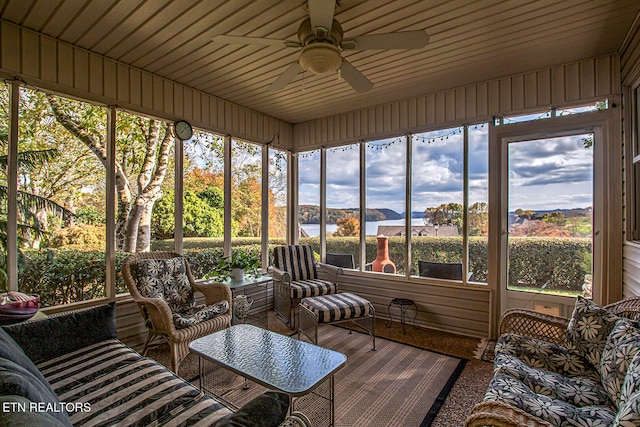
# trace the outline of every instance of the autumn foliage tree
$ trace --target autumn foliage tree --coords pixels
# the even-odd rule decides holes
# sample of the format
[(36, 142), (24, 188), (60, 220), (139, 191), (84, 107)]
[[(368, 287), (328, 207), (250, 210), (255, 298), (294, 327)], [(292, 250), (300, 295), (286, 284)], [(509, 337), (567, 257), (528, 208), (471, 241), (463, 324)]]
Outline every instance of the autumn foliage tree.
[(353, 217), (348, 217), (341, 219), (337, 220), (337, 231), (332, 236), (337, 237), (360, 236), (360, 224), (358, 219)]
[(523, 225), (515, 225), (511, 227), (509, 235), (513, 237), (524, 237), (528, 236), (549, 237), (571, 237), (569, 231), (558, 225), (540, 220), (532, 220)]

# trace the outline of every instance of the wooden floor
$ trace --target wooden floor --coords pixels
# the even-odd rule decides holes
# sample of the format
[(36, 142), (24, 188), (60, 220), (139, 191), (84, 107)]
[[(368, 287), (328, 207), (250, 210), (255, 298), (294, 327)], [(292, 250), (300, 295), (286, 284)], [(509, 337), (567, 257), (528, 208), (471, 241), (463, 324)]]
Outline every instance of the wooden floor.
[[(388, 328), (386, 320), (376, 318), (376, 336), (418, 347), (466, 359), (468, 362), (442, 407), (431, 427), (447, 427), (462, 426), (466, 417), (475, 403), (481, 401), (488, 384), (493, 374), (493, 364), (474, 359), (474, 353), (480, 341), (479, 339), (408, 325), (403, 328), (399, 323), (393, 322)], [(181, 363), (179, 375), (189, 380), (197, 376), (197, 357), (190, 355)], [(288, 328), (271, 310), (268, 315), (268, 324), (270, 330), (289, 335), (296, 332)], [(168, 346), (162, 345), (150, 350), (148, 356), (157, 360), (166, 366), (170, 366), (170, 362)]]

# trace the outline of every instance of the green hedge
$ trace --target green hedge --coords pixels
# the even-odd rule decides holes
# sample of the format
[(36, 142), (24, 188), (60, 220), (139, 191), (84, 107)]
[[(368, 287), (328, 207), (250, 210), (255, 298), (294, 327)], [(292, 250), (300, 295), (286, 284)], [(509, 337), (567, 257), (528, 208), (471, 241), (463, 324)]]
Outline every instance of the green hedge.
[[(591, 252), (591, 240), (586, 238), (528, 237), (514, 237), (509, 239), (509, 287), (543, 287), (554, 290), (563, 290), (580, 291), (586, 274), (591, 274), (591, 264), (588, 256)], [(458, 237), (430, 237), (414, 236), (411, 241), (412, 249), (412, 275), (418, 275), (418, 260), (462, 262), (462, 239)], [(486, 237), (469, 237), (469, 271), (473, 273), (473, 281), (487, 282), (488, 258)], [(399, 274), (405, 274), (406, 268), (404, 256), (405, 248), (404, 236), (389, 237), (389, 256), (396, 265)], [(327, 247), (336, 253), (359, 254), (359, 237), (345, 237), (343, 238), (327, 238)], [(372, 262), (376, 255), (378, 240), (374, 237), (366, 237), (366, 262)], [(319, 238), (314, 238), (299, 239), (301, 244), (309, 244), (319, 253)]]
[[(30, 294), (39, 294), (41, 306), (49, 306), (58, 305), (104, 297), (106, 276), (105, 261), (105, 253), (101, 251), (88, 251), (54, 249), (50, 250), (34, 251), (28, 250), (24, 251), (24, 266), (19, 270), (18, 285), (20, 291)], [(121, 266), (130, 254), (126, 253), (116, 253), (116, 267), (118, 272), (116, 285), (117, 293), (127, 292), (120, 271)]]
[[(55, 249), (44, 251), (25, 251), (25, 265), (21, 268), (19, 276), (19, 289), (23, 292), (39, 295), (43, 306), (65, 304), (104, 296), (105, 270), (105, 252)], [(517, 237), (509, 239), (509, 287), (544, 287), (551, 290), (580, 291), (585, 274), (591, 274), (591, 266), (588, 255), (591, 250), (591, 239), (565, 238), (544, 238)], [(418, 259), (457, 262), (462, 261), (462, 240), (458, 237), (412, 237), (413, 262), (411, 274), (417, 275)], [(222, 254), (223, 238), (192, 238), (184, 240), (184, 251), (195, 277), (201, 277), (212, 270)], [(469, 241), (470, 271), (474, 273), (473, 281), (487, 282), (487, 238), (471, 237)], [(334, 253), (359, 253), (359, 239), (354, 237), (327, 238), (327, 247)], [(391, 260), (395, 262), (399, 274), (404, 274), (406, 268), (404, 258), (404, 237), (390, 237), (389, 248)], [(243, 248), (259, 252), (261, 248), (260, 238), (240, 238), (233, 241), (233, 251)], [(120, 271), (122, 263), (131, 254), (125, 253), (116, 253), (117, 293), (127, 292)], [(366, 238), (367, 261), (371, 262), (375, 258), (377, 241), (375, 237)], [(166, 240), (152, 244), (152, 250), (173, 250), (173, 240)], [(299, 240), (301, 244), (309, 244), (319, 253), (319, 238), (307, 238)], [(270, 241), (269, 247), (284, 243), (281, 238)]]

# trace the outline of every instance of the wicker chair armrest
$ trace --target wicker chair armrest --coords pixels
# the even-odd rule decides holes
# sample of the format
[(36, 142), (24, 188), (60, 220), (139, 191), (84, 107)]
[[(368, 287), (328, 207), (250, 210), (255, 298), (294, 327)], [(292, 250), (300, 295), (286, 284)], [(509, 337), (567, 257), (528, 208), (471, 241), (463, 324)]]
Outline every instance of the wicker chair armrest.
[(312, 427), (310, 420), (302, 413), (298, 411), (295, 411), (285, 419), (278, 427)]
[(550, 423), (523, 411), (517, 408), (501, 402), (491, 401), (479, 403), (473, 407), (471, 413), (465, 421), (464, 427), (481, 427), (485, 426), (500, 427), (553, 427)]
[(558, 345), (565, 346), (567, 337), (567, 328), (569, 320), (565, 318), (549, 315), (526, 309), (512, 309), (506, 311), (500, 320), (499, 329), (500, 335), (507, 333), (512, 333), (542, 340)]
[(173, 318), (171, 310), (166, 302), (158, 298), (151, 298), (136, 296), (133, 300), (142, 308), (143, 308), (152, 324), (153, 329), (158, 333), (164, 333), (170, 335), (176, 334), (176, 330), (172, 318)]
[(204, 295), (205, 299), (205, 303), (208, 305), (217, 303), (226, 300), (228, 301), (230, 308), (232, 301), (232, 293), (228, 285), (221, 283), (217, 282), (209, 283), (200, 283), (194, 282), (192, 286), (194, 290), (200, 292)]
[(640, 321), (640, 297), (633, 297), (631, 298), (627, 298), (610, 304), (605, 306), (604, 308), (613, 313), (619, 316), (627, 318), (636, 321)]
[(291, 281), (291, 278), (290, 273), (273, 266), (269, 268), (272, 275), (274, 281), (279, 283), (284, 284), (290, 285)]

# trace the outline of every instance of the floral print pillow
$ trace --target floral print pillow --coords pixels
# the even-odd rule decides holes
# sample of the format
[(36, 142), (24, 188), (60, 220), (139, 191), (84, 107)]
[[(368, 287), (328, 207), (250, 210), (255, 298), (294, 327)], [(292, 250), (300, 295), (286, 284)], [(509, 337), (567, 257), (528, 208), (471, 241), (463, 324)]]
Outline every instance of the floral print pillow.
[(610, 333), (616, 323), (620, 318), (588, 299), (578, 296), (576, 302), (574, 310), (567, 329), (568, 340), (567, 347), (571, 350), (575, 350), (591, 363), (596, 368), (600, 367), (601, 356)]
[(621, 391), (631, 363), (640, 350), (640, 330), (633, 326), (631, 322), (625, 319), (620, 319), (616, 324), (609, 336), (603, 352), (600, 367), (601, 382), (611, 399), (615, 407), (620, 406)]
[(165, 259), (146, 259), (138, 261), (134, 269), (134, 273), (137, 281), (137, 286), (142, 296), (152, 298), (163, 298), (172, 311), (179, 311), (194, 307), (196, 302), (186, 271), (186, 267), (184, 258), (180, 257)]
[(635, 427), (640, 425), (640, 392), (637, 392), (629, 397), (620, 407), (612, 425), (614, 427)]

